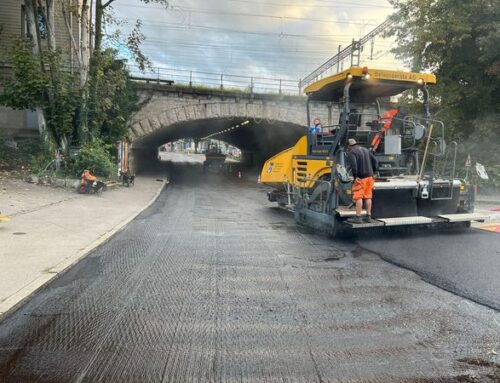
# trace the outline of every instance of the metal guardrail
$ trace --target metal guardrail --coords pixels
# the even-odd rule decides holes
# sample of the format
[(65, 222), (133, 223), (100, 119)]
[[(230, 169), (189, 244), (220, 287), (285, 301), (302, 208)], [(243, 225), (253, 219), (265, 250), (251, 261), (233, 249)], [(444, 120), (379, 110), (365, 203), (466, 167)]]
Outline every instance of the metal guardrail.
[(299, 81), (294, 80), (266, 77), (260, 77), (237, 75), (221, 73), (196, 71), (190, 70), (160, 67), (153, 68), (144, 72), (133, 66), (129, 66), (130, 76), (132, 80), (136, 81), (155, 82), (170, 85), (176, 84), (192, 87), (203, 87), (216, 88), (222, 90), (234, 90), (252, 93), (269, 93), (291, 95), (295, 95), (300, 94)]
[[(230, 91), (234, 90), (249, 93), (253, 93), (293, 95), (300, 95), (299, 81), (279, 78), (246, 76), (221, 73), (197, 71), (162, 67), (155, 67), (151, 69), (143, 71), (137, 67), (128, 65), (129, 75), (131, 80), (139, 82), (154, 83), (170, 85), (182, 85), (192, 87), (210, 88)], [(10, 70), (11, 66), (5, 63), (0, 63), (0, 70)], [(72, 71), (75, 69), (68, 66), (61, 67), (68, 71)]]
[[(151, 69), (143, 71), (136, 66), (128, 65), (129, 75), (133, 81), (149, 82), (153, 82), (171, 85), (175, 84), (186, 85), (192, 87), (199, 87), (216, 88), (224, 90), (237, 90), (252, 93), (270, 93), (290, 95), (295, 95), (300, 94), (299, 81), (279, 78), (248, 76), (221, 73), (197, 71), (162, 67), (154, 67)], [(0, 69), (11, 70), (11, 65), (0, 62)], [(61, 66), (62, 70), (73, 71), (75, 69), (67, 65)]]

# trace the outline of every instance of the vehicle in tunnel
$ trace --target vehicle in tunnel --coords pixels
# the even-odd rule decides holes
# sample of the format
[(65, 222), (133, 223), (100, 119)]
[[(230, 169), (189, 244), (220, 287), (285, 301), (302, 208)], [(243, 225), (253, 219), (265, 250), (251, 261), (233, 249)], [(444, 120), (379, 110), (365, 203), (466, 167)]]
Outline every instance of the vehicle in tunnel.
[(225, 162), (227, 155), (223, 154), (221, 148), (215, 143), (211, 143), (208, 147), (205, 152), (205, 160), (203, 163), (203, 170), (213, 172), (225, 172)]
[[(474, 188), (470, 179), (458, 179), (456, 166), (457, 142), (451, 142), (448, 146), (444, 138), (445, 128), (441, 121), (433, 119), (430, 115), (428, 86), (436, 84), (436, 78), (433, 74), (414, 73), (353, 67), (313, 83), (306, 88), (308, 127), (311, 120), (311, 102), (339, 103), (339, 123), (321, 127), (320, 131), (313, 129), (299, 140), (296, 145), (277, 154), (266, 161), (261, 171), (260, 180), (274, 189), (267, 194), (269, 199), (294, 211), (296, 220), (300, 223), (335, 234), (349, 230), (376, 227), (424, 224), (439, 225), (458, 224), (468, 226), (472, 220), (485, 220), (482, 216), (474, 213)], [(352, 201), (352, 187), (353, 179), (349, 174), (346, 149), (349, 138), (368, 149), (378, 161), (379, 166), (373, 190), (372, 222), (353, 223), (346, 220), (356, 215)], [(418, 90), (422, 95), (423, 114), (419, 116), (410, 115), (405, 107), (383, 111), (381, 105), (382, 99), (398, 95), (410, 89)]]

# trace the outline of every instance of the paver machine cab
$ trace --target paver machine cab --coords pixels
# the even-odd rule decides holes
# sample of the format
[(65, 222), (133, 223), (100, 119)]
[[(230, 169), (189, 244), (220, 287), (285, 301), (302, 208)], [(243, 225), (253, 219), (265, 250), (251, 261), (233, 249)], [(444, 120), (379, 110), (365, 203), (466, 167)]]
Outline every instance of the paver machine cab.
[[(457, 145), (454, 141), (447, 145), (444, 139), (444, 124), (440, 121), (430, 118), (428, 86), (437, 83), (435, 75), (353, 67), (313, 83), (306, 88), (308, 126), (311, 126), (311, 112), (317, 104), (338, 105), (339, 123), (310, 129), (309, 134), (300, 138), (296, 145), (272, 157), (264, 164), (261, 174), (261, 182), (274, 188), (268, 195), (270, 201), (274, 201), (293, 210), (297, 221), (311, 227), (322, 229), (334, 235), (340, 232), (379, 226), (415, 225), (419, 224), (444, 225), (456, 223), (467, 226), (474, 220), (485, 220), (483, 216), (474, 213), (474, 190), (470, 182), (456, 178), (456, 163)], [(379, 163), (379, 172), (375, 182), (371, 223), (353, 224), (345, 222), (347, 218), (355, 215), (351, 195), (352, 177), (348, 174), (346, 145), (349, 138), (353, 138), (360, 144), (373, 152)], [(418, 89), (423, 101), (423, 113), (419, 116), (410, 115), (405, 107), (385, 111), (381, 110), (381, 102), (412, 88)]]

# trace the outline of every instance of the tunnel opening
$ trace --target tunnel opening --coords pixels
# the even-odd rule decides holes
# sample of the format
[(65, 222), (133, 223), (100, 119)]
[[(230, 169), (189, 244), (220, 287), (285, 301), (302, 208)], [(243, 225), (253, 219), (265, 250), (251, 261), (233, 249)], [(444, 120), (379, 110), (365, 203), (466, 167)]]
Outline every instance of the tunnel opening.
[(209, 138), (195, 139), (191, 137), (186, 139), (181, 139), (161, 145), (158, 149), (157, 159), (161, 162), (182, 163), (202, 165), (208, 160), (214, 157), (223, 162), (234, 163), (240, 163), (242, 160), (242, 151), (238, 148), (226, 142), (220, 140)]
[[(170, 161), (169, 154), (172, 153), (181, 153), (189, 155), (194, 154), (204, 154), (213, 150), (218, 151), (230, 158), (239, 161), (241, 158), (241, 150), (235, 146), (220, 140), (208, 138), (196, 139), (198, 138), (189, 138), (185, 139), (181, 139), (163, 144), (158, 147), (158, 159), (161, 161)], [(171, 160), (175, 161), (174, 156)]]
[(244, 168), (244, 158), (240, 149), (226, 142), (212, 138), (207, 138), (197, 139), (190, 138), (186, 139), (181, 139), (161, 145), (158, 149), (158, 159), (159, 163), (156, 171), (166, 173), (170, 179), (173, 173), (186, 172), (197, 177), (202, 174), (207, 175), (220, 175), (238, 177)]
[(167, 126), (161, 126), (147, 134), (137, 138), (131, 144), (131, 165), (135, 173), (145, 172), (158, 166), (159, 161), (158, 148), (166, 143), (181, 142), (207, 142), (211, 140), (218, 141), (240, 150), (240, 162), (243, 167), (257, 169), (270, 157), (282, 150), (294, 145), (299, 138), (307, 132), (306, 126), (270, 119), (258, 119), (242, 117), (232, 117), (230, 118), (216, 118), (192, 120), (175, 123)]

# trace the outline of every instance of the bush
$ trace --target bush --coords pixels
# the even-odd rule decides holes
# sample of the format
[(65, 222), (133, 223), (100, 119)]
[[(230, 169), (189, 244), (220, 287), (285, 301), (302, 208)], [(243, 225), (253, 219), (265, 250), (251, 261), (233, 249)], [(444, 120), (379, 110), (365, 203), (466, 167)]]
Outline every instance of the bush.
[(115, 158), (110, 153), (114, 149), (112, 145), (107, 145), (101, 140), (96, 140), (82, 147), (77, 157), (68, 161), (67, 166), (68, 171), (71, 175), (79, 177), (84, 169), (90, 169), (96, 176), (106, 178), (114, 178), (116, 174)]
[(48, 165), (52, 158), (48, 150), (44, 148), (39, 138), (28, 138), (15, 141), (7, 139), (6, 137), (0, 136), (0, 169), (19, 171), (23, 169), (26, 171), (32, 171), (36, 173), (41, 171)]
[(53, 157), (47, 152), (40, 152), (31, 156), (30, 167), (31, 172), (39, 175), (43, 172), (50, 171), (48, 172), (53, 172), (55, 168), (51, 167), (53, 162)]
[(7, 141), (0, 137), (0, 169), (2, 168), (9, 169), (17, 165), (18, 165), (18, 150)]

